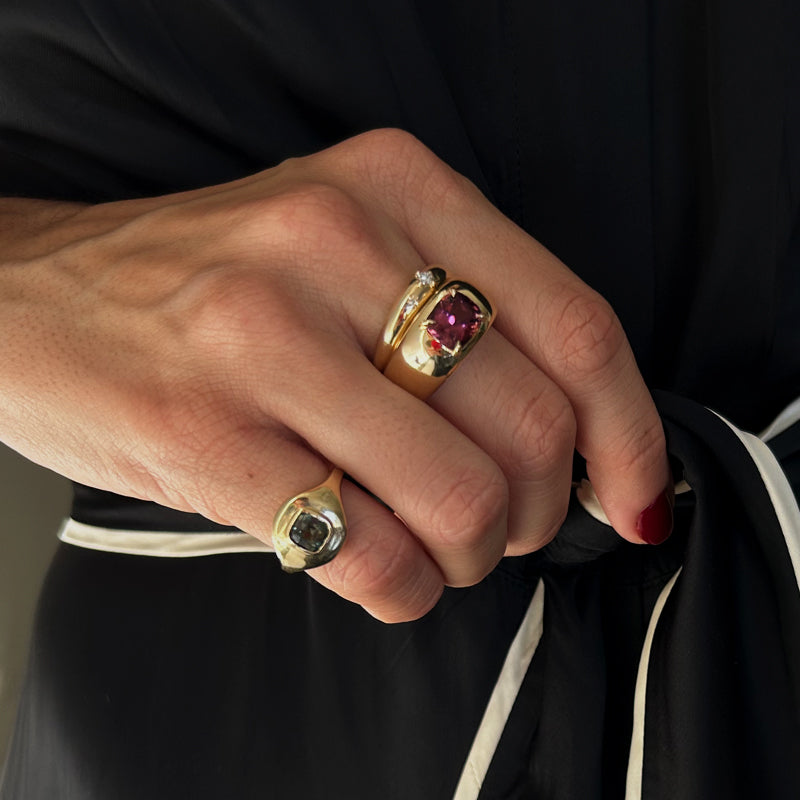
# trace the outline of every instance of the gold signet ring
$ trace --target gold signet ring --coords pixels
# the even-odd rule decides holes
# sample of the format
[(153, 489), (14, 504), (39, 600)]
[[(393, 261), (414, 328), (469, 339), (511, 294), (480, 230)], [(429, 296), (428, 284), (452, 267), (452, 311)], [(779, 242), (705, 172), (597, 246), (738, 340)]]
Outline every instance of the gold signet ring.
[(276, 514), (273, 524), (273, 542), (284, 572), (297, 572), (323, 565), (332, 559), (340, 549), (346, 534), (346, 520), (340, 494), (343, 472), (336, 467), (323, 483), (286, 501)]

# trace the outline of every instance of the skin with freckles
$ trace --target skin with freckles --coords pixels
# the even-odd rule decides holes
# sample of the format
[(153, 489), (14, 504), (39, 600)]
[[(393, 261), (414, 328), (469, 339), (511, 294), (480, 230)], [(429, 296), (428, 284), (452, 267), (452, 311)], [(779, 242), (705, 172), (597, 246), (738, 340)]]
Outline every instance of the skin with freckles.
[[(0, 369), (0, 438), (33, 460), (82, 483), (196, 512), (269, 541), (272, 518), (284, 499), (321, 482), (334, 462), (398, 514), (348, 481), (343, 488), (349, 535), (337, 559), (309, 574), (386, 622), (418, 618), (432, 608), (445, 585), (464, 586), (480, 581), (503, 556), (533, 552), (553, 538), (567, 511), (574, 448), (582, 454), (601, 503), (618, 534), (633, 542), (658, 542), (670, 533), (663, 498), (669, 477), (662, 427), (619, 322), (608, 304), (555, 257), (496, 210), (479, 192), (407, 133), (378, 130), (232, 183), (165, 197), (90, 206), (17, 200), (0, 202), (0, 331), (5, 347)], [(498, 320), (457, 371), (426, 404), (384, 378), (370, 363), (386, 316), (416, 270), (437, 262), (492, 297)]]

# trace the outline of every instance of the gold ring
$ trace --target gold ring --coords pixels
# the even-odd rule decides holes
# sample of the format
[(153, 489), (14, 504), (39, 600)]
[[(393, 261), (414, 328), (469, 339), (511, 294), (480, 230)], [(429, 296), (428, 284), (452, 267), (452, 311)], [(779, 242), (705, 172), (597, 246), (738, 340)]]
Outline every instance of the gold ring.
[(380, 372), (384, 371), (394, 350), (409, 328), (413, 320), (422, 307), (444, 283), (446, 279), (446, 272), (441, 267), (431, 267), (425, 270), (417, 272), (408, 287), (391, 312), (378, 342), (373, 360), (374, 365)]
[[(433, 269), (417, 274), (408, 291), (413, 291), (414, 284), (423, 282), (433, 287), (423, 300), (404, 319), (396, 334), (389, 336), (388, 332), (393, 320), (385, 328), (377, 352), (387, 361), (382, 371), (387, 378), (420, 399), (427, 399), (453, 372), (466, 357), (492, 324), (494, 313), (491, 303), (476, 288), (461, 280), (447, 280), (443, 270), (435, 267), (437, 274), (428, 280), (426, 275), (433, 274)], [(388, 359), (384, 354), (389, 349)]]
[(326, 480), (321, 484), (286, 501), (276, 514), (273, 525), (273, 542), (283, 570), (292, 573), (323, 565), (332, 559), (339, 551), (346, 535), (346, 520), (341, 499), (342, 470), (335, 467)]
[[(458, 366), (492, 324), (494, 317), (492, 306), (483, 294), (463, 280), (448, 280), (444, 269), (434, 266), (418, 272), (392, 311), (378, 341), (373, 363), (388, 379), (419, 399), (427, 399)], [(323, 565), (335, 557), (345, 540), (346, 521), (341, 499), (342, 470), (335, 467), (325, 482), (286, 501), (276, 514), (273, 524), (273, 542), (284, 572), (297, 572)]]

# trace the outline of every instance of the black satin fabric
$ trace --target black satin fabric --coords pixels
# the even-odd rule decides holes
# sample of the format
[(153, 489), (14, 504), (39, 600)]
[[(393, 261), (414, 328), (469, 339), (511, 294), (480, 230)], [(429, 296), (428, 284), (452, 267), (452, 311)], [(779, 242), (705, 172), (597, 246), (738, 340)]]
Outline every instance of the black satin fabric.
[[(284, 574), (269, 554), (237, 554), (184, 559), (130, 557), (62, 545), (47, 578), (39, 609), (28, 675), (1, 800), (198, 800), (275, 798), (281, 800), (449, 800), (453, 792), (508, 648), (540, 579), (544, 582), (544, 631), (488, 771), (478, 800), (622, 800), (625, 796), (637, 669), (654, 603), (670, 578), (683, 567), (656, 630), (647, 681), (642, 800), (796, 800), (800, 786), (800, 595), (781, 529), (755, 466), (727, 424), (704, 407), (673, 395), (657, 396), (672, 452), (695, 491), (678, 497), (674, 535), (661, 547), (641, 547), (625, 542), (575, 503), (555, 542), (531, 556), (506, 559), (477, 587), (447, 590), (437, 608), (417, 622), (387, 626), (304, 577)], [(798, 460), (798, 424), (775, 443), (788, 459)]]
[[(545, 614), (543, 639), (524, 680), (478, 800), (537, 800), (541, 798), (594, 800), (625, 799), (634, 693), (640, 650), (656, 597), (680, 564), (681, 571), (656, 627), (650, 657), (644, 706), (642, 800), (735, 800), (758, 797), (774, 800), (793, 800), (800, 795), (800, 597), (783, 535), (756, 468), (727, 424), (707, 409), (673, 394), (657, 393), (657, 404), (665, 424), (670, 452), (694, 491), (677, 497), (674, 534), (666, 545), (645, 552), (622, 542), (614, 551), (599, 552), (596, 538), (594, 559), (552, 559), (552, 550), (567, 531), (573, 541), (588, 542), (593, 534), (586, 519), (574, 514), (544, 553)], [(770, 443), (789, 473), (800, 458), (800, 423)]]

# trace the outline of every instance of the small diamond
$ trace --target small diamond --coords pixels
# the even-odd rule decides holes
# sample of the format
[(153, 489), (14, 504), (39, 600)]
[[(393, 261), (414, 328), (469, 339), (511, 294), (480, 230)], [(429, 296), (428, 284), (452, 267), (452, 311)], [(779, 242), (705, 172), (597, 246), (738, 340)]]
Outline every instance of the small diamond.
[(419, 304), (419, 300), (415, 298), (410, 298), (412, 299), (407, 300), (403, 308), (402, 313), (403, 317), (407, 316), (411, 313), (417, 308)]
[(291, 527), (289, 534), (290, 539), (297, 545), (308, 552), (315, 552), (319, 551), (327, 539), (331, 531), (330, 526), (325, 520), (307, 512), (301, 512)]
[(421, 284), (426, 287), (431, 287), (435, 286), (436, 281), (434, 276), (431, 271), (426, 270), (424, 271), (418, 271), (415, 275), (415, 279)]

